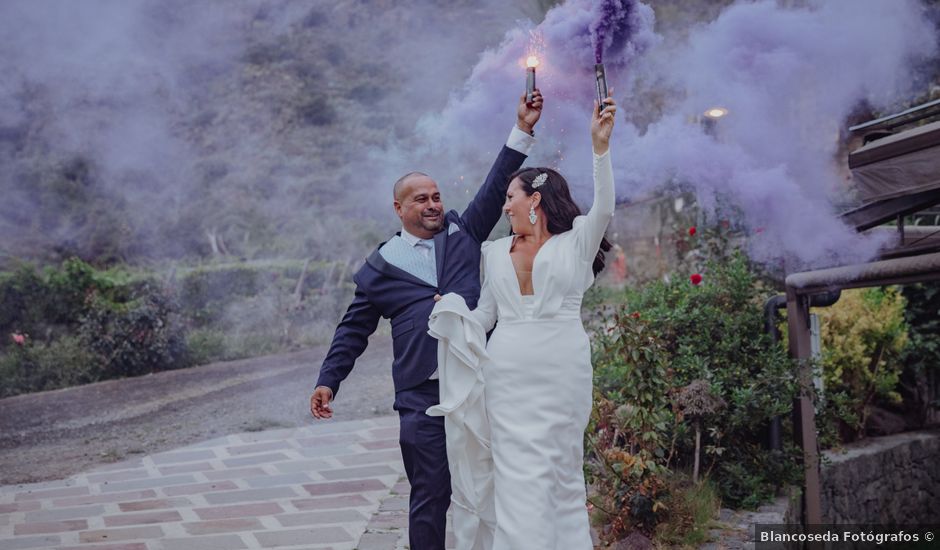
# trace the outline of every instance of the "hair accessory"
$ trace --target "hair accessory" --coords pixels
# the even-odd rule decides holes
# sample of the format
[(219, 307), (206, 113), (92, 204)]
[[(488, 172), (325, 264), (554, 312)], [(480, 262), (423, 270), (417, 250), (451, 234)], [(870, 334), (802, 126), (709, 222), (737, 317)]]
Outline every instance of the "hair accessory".
[(536, 189), (543, 185), (547, 182), (548, 177), (548, 173), (543, 172), (536, 176), (531, 185), (532, 188)]

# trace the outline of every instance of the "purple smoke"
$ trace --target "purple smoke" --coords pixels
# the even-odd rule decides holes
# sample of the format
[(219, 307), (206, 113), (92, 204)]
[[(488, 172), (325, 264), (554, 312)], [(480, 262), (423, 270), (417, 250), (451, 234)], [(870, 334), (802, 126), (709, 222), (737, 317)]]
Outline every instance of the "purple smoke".
[[(695, 30), (686, 42), (646, 66), (651, 72), (640, 79), (685, 92), (643, 136), (634, 127), (617, 137), (625, 138), (620, 154), (633, 160), (622, 181), (627, 189), (650, 189), (667, 180), (693, 188), (702, 204), (714, 206), (717, 214), (735, 218), (752, 232), (747, 245), (752, 259), (770, 263), (785, 258), (793, 269), (837, 263), (861, 262), (872, 257), (883, 243), (879, 238), (858, 235), (836, 217), (834, 203), (845, 201), (850, 191), (837, 137), (848, 115), (862, 100), (883, 109), (923, 91), (911, 89), (913, 62), (937, 55), (936, 35), (919, 2), (908, 0), (886, 4), (877, 0), (819, 0), (802, 8), (786, 9), (771, 1), (743, 3), (729, 7), (712, 23)], [(727, 107), (731, 113), (720, 121), (717, 141), (685, 123), (686, 117), (716, 106)]]
[[(569, 164), (579, 167), (572, 174), (581, 173), (584, 159), (590, 159), (589, 123), (594, 99), (593, 48), (590, 27), (597, 19), (596, 5), (590, 0), (570, 0), (548, 11), (541, 25), (521, 27), (509, 32), (498, 49), (485, 51), (462, 89), (453, 92), (443, 112), (426, 115), (418, 124), (419, 145), (394, 143), (376, 159), (377, 164), (389, 167), (389, 177), (423, 165), (441, 178), (451, 176), (451, 181), (439, 179), (439, 184), (462, 187), (458, 175), (475, 181), (478, 174), (491, 160), (515, 119), (517, 100), (524, 91), (525, 75), (524, 61), (534, 41), (539, 43), (540, 64), (537, 69), (538, 86), (548, 97), (538, 132), (540, 141), (537, 162), (563, 167)], [(654, 14), (649, 6), (639, 3), (631, 14), (631, 39), (620, 43), (615, 40), (606, 52), (608, 86), (615, 92), (628, 86), (626, 66), (640, 60), (643, 54), (658, 44), (661, 39), (653, 30)]]
[[(592, 65), (601, 46), (610, 84), (624, 114), (616, 128), (612, 149), (618, 194), (622, 201), (676, 186), (692, 190), (709, 214), (733, 218), (752, 233), (747, 246), (753, 260), (776, 263), (785, 258), (792, 269), (872, 258), (882, 241), (857, 234), (838, 219), (833, 204), (845, 200), (847, 170), (838, 164), (838, 133), (850, 111), (862, 101), (884, 110), (922, 91), (911, 89), (914, 63), (937, 55), (936, 35), (917, 0), (811, 0), (795, 9), (767, 0), (730, 5), (711, 23), (694, 28), (685, 38), (667, 42), (654, 31), (653, 9), (642, 3), (603, 2), (599, 8), (589, 0), (570, 0), (550, 10), (540, 25), (509, 32), (499, 48), (485, 52), (462, 89), (454, 93), (444, 111), (424, 118), (418, 126), (425, 152), (442, 175), (454, 174), (455, 180), (438, 180), (444, 188), (471, 192), (456, 176), (465, 174), (470, 182), (488, 164), (514, 118), (515, 102), (524, 89), (525, 73), (521, 64), (532, 32), (540, 37), (544, 52), (537, 79), (547, 101), (537, 132), (539, 143), (530, 164), (555, 165), (574, 186), (577, 199), (590, 198), (591, 154), (588, 128), (593, 95)], [(707, 135), (694, 119), (715, 105), (730, 111), (718, 124), (718, 138)]]
[(598, 3), (593, 13), (594, 19), (589, 26), (596, 63), (602, 63), (604, 51), (610, 49), (617, 51), (626, 45), (629, 41), (637, 24), (643, 23), (634, 19), (633, 15), (637, 12), (638, 4), (637, 0), (604, 0)]

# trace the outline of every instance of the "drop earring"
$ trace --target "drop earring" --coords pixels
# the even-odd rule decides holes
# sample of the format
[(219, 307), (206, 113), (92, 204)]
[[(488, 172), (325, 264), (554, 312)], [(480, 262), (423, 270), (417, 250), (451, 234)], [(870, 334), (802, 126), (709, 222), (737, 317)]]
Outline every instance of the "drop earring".
[(530, 208), (528, 218), (531, 224), (534, 225), (536, 224), (538, 218), (537, 215), (534, 210), (534, 206), (530, 206)]

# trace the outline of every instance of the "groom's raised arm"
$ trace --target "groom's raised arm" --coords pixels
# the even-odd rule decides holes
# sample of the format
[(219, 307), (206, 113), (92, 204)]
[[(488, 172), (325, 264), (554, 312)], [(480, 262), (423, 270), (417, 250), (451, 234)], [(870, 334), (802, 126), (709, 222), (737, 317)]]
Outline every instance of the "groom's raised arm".
[(509, 176), (521, 166), (535, 142), (533, 129), (540, 116), (542, 108), (542, 95), (537, 89), (531, 102), (526, 103), (524, 94), (520, 99), (520, 103), (517, 112), (517, 121), (505, 145), (501, 149), (484, 182), (461, 216), (464, 226), (478, 242), (484, 242), (499, 220), (509, 182)]

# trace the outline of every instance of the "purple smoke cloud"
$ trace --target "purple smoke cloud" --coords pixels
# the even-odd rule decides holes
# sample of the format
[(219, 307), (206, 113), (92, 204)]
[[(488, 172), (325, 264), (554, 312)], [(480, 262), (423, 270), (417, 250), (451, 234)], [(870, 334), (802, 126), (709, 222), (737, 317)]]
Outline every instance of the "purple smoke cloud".
[(638, 12), (639, 2), (635, 0), (604, 0), (597, 4), (593, 14), (593, 20), (589, 26), (596, 63), (602, 63), (604, 51), (608, 49), (616, 51), (621, 49), (629, 43), (637, 24), (642, 24), (642, 21), (635, 20), (634, 15)]
[[(692, 187), (703, 204), (717, 206), (717, 196), (728, 200), (737, 220), (754, 233), (748, 244), (750, 257), (761, 262), (774, 262), (785, 258), (792, 269), (869, 260), (883, 244), (882, 240), (857, 234), (836, 217), (834, 202), (845, 200), (848, 190), (845, 171), (840, 167), (838, 135), (850, 111), (863, 101), (884, 109), (921, 91), (911, 89), (913, 61), (937, 55), (936, 33), (923, 14), (923, 6), (914, 0), (886, 4), (877, 0), (826, 0), (798, 9), (785, 9), (770, 1), (732, 5), (710, 24), (696, 30), (668, 59), (661, 57), (647, 67), (671, 88), (685, 91), (685, 96), (643, 136), (631, 128), (624, 134), (625, 154), (635, 161), (634, 168), (623, 171), (627, 188), (650, 189), (667, 178)], [(699, 128), (684, 125), (684, 118), (715, 106), (725, 107), (731, 113), (719, 121), (719, 140), (709, 139)], [(646, 164), (647, 178), (634, 178), (636, 164)]]
[[(464, 175), (475, 182), (477, 167), (487, 165), (514, 119), (515, 104), (524, 87), (524, 58), (535, 38), (542, 52), (537, 81), (547, 100), (537, 134), (540, 143), (530, 163), (557, 167), (574, 186), (577, 199), (589, 200), (591, 171), (589, 125), (593, 93), (592, 64), (602, 50), (610, 85), (624, 115), (615, 131), (612, 148), (618, 194), (622, 201), (676, 186), (692, 190), (710, 214), (731, 217), (754, 234), (747, 242), (752, 259), (775, 264), (783, 259), (794, 269), (871, 259), (883, 242), (856, 233), (837, 219), (833, 204), (846, 194), (845, 171), (838, 166), (838, 133), (850, 111), (863, 100), (883, 109), (912, 96), (912, 63), (937, 55), (937, 37), (917, 0), (814, 0), (799, 8), (787, 8), (769, 0), (732, 4), (710, 23), (693, 29), (683, 41), (668, 43), (654, 31), (653, 9), (639, 2), (570, 0), (550, 10), (541, 24), (509, 31), (499, 48), (484, 53), (463, 88), (453, 93), (444, 111), (424, 117), (418, 128), (424, 146), (411, 150), (410, 161), (423, 153), (442, 174)], [(715, 105), (730, 111), (718, 124), (717, 138), (707, 135), (699, 124), (688, 122)], [(452, 181), (439, 180), (443, 188), (471, 192), (456, 176)]]

